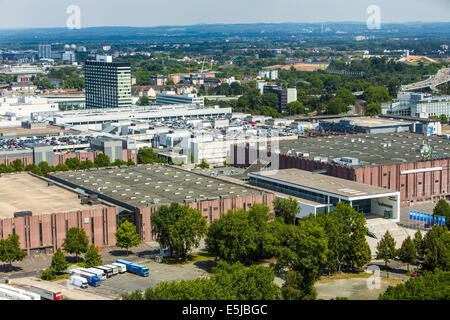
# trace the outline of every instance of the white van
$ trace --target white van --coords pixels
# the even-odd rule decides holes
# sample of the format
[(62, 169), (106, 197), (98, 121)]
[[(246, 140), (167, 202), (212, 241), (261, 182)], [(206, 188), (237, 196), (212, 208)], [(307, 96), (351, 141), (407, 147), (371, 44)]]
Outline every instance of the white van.
[(79, 276), (73, 275), (69, 277), (70, 283), (72, 285), (85, 289), (88, 287), (88, 283), (87, 279), (84, 278)]
[(127, 269), (126, 265), (119, 263), (113, 263), (110, 265), (117, 266), (119, 268), (119, 272), (121, 273), (125, 273), (127, 270)]

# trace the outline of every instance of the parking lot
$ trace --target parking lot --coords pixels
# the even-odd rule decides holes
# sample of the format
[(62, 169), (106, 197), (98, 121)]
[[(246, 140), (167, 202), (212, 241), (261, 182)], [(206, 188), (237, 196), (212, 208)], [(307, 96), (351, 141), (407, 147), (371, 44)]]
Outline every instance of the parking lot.
[[(205, 276), (208, 274), (206, 270), (215, 265), (215, 261), (201, 261), (190, 264), (180, 265), (174, 265), (162, 264), (151, 261), (138, 263), (148, 267), (150, 271), (150, 277), (144, 277), (127, 272), (122, 274), (118, 274), (101, 282), (101, 286), (96, 288), (91, 286), (83, 290), (86, 292), (112, 299), (119, 298), (120, 295), (124, 293), (130, 293), (138, 289), (144, 291), (148, 288), (156, 286), (159, 283), (163, 281), (169, 281), (192, 280)], [(65, 283), (65, 280), (60, 282)]]

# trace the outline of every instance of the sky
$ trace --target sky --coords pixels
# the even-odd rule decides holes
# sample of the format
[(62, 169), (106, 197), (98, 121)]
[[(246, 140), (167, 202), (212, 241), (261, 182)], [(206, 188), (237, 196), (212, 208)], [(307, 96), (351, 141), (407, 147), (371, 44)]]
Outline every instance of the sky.
[(141, 27), (225, 23), (245, 23), (324, 22), (354, 21), (365, 22), (368, 18), (367, 8), (373, 4), (380, 8), (381, 23), (400, 22), (450, 22), (450, 0), (13, 0), (0, 0), (0, 29), (66, 27), (70, 14), (66, 13), (67, 9), (70, 5), (77, 5), (80, 9), (80, 27), (111, 26), (128, 26)]

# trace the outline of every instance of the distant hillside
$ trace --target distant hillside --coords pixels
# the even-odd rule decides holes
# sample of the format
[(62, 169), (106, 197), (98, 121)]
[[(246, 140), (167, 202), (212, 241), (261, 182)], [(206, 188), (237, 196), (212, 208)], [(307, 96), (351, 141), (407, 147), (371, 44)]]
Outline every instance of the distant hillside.
[(357, 22), (335, 23), (324, 23), (324, 28), (326, 32), (322, 33), (322, 23), (282, 23), (276, 24), (272, 23), (244, 24), (217, 24), (182, 26), (164, 26), (143, 28), (131, 27), (102, 27), (84, 28), (77, 30), (70, 30), (65, 28), (0, 30), (0, 43), (10, 43), (25, 42), (32, 43), (44, 41), (66, 41), (131, 40), (153, 39), (166, 40), (176, 39), (211, 38), (231, 38), (235, 37), (246, 38), (276, 38), (280, 39), (292, 37), (343, 38), (358, 35), (375, 35), (379, 37), (406, 37), (434, 39), (449, 39), (450, 23), (424, 23), (420, 22), (397, 24), (383, 24), (381, 30), (369, 30), (365, 23)]

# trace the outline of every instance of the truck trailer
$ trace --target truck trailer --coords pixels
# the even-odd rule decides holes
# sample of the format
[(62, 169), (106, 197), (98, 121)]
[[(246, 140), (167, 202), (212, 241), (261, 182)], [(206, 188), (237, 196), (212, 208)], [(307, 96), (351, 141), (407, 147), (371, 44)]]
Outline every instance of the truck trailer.
[(24, 290), (19, 289), (8, 285), (0, 284), (0, 289), (2, 289), (17, 293), (25, 296), (29, 296), (31, 299), (32, 300), (41, 300), (41, 296), (38, 294)]
[(125, 273), (127, 270), (126, 265), (118, 263), (113, 263), (110, 265), (115, 266), (117, 266), (119, 270), (119, 273)]
[(149, 269), (145, 266), (131, 263), (131, 262), (124, 260), (120, 259), (115, 261), (118, 263), (126, 265), (127, 271), (130, 272), (146, 277), (150, 276), (149, 275)]
[(109, 267), (101, 266), (97, 266), (94, 268), (104, 271), (107, 277), (108, 278), (113, 276), (113, 269)]
[(30, 286), (30, 292), (32, 292), (40, 295), (42, 300), (62, 300), (62, 293), (60, 292), (56, 292), (41, 288), (33, 286)]
[(0, 298), (8, 300), (33, 300), (31, 297), (12, 291), (5, 289), (0, 289)]

